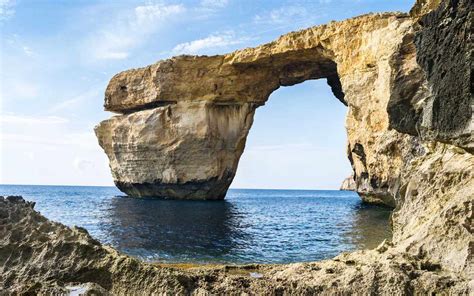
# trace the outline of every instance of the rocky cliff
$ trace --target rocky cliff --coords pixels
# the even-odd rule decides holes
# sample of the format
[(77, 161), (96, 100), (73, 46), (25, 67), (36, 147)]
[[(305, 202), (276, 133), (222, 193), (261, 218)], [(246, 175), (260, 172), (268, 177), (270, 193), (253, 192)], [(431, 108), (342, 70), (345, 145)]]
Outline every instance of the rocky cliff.
[[(415, 56), (413, 19), (405, 14), (388, 13), (367, 15), (340, 22), (336, 22), (284, 35), (274, 42), (220, 56), (179, 56), (142, 68), (122, 72), (113, 77), (106, 90), (105, 109), (122, 114), (100, 123), (95, 129), (100, 144), (108, 155), (113, 176), (117, 187), (131, 196), (148, 196), (183, 199), (223, 199), (233, 179), (257, 107), (264, 105), (270, 94), (281, 86), (289, 86), (311, 79), (326, 79), (336, 98), (349, 107), (346, 122), (348, 137), (348, 156), (353, 168), (357, 190), (366, 200), (395, 206), (394, 196), (401, 167), (405, 160), (405, 147), (411, 147), (413, 139), (390, 128), (386, 107), (392, 95), (421, 97), (427, 89), (418, 87), (424, 80)], [(406, 87), (413, 91), (407, 94)]]

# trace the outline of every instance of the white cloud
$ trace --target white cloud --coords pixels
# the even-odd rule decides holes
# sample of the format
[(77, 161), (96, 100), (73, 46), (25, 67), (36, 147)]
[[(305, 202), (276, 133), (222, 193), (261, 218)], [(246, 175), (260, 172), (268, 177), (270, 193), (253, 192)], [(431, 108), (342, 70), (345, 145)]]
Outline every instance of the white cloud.
[(26, 44), (25, 43), (25, 42), (21, 36), (17, 34), (8, 34), (10, 35), (4, 37), (4, 39), (7, 45), (16, 51), (22, 51), (26, 56), (31, 57), (36, 56), (36, 54), (32, 48)]
[[(12, 82), (11, 79), (4, 81), (5, 85), (2, 86), (1, 93), (2, 100), (5, 99), (16, 99), (14, 100), (23, 99), (28, 99), (37, 97), (39, 93), (39, 85), (35, 82), (23, 80), (23, 77), (18, 79), (14, 79)], [(8, 88), (4, 87), (8, 84)]]
[(69, 120), (65, 118), (56, 116), (31, 116), (19, 115), (12, 113), (7, 113), (5, 114), (1, 114), (0, 123), (5, 124), (11, 125), (20, 124), (25, 125), (23, 124), (40, 125), (61, 124), (69, 122)]
[(94, 164), (91, 160), (87, 159), (80, 158), (76, 157), (73, 162), (73, 166), (77, 169), (76, 170), (82, 171), (86, 171), (89, 169), (94, 168)]
[(107, 163), (107, 158), (99, 146), (91, 125), (83, 122), (69, 120), (65, 118), (54, 116), (37, 116), (9, 113), (1, 113), (0, 118), (0, 183), (13, 184), (70, 184), (93, 185), (113, 185)]
[(173, 5), (155, 4), (153, 5), (149, 5), (139, 6), (135, 8), (135, 15), (133, 19), (132, 17), (132, 22), (136, 23), (132, 25), (138, 26), (137, 27), (145, 25), (152, 25), (155, 21), (159, 21), (169, 16), (177, 14), (185, 10), (183, 5)]
[(0, 0), (0, 22), (6, 20), (11, 17), (15, 14), (14, 6), (16, 1), (12, 0)]
[(216, 8), (221, 8), (225, 7), (228, 3), (228, 0), (202, 0), (200, 4), (201, 4), (202, 7), (211, 8), (211, 9)]
[(237, 38), (232, 31), (228, 31), (220, 34), (212, 34), (205, 38), (183, 43), (176, 45), (173, 49), (173, 54), (193, 54), (202, 53), (214, 49), (219, 49), (225, 48), (229, 46), (243, 43), (247, 39), (243, 38)]
[(54, 105), (49, 109), (49, 113), (55, 113), (60, 111), (67, 110), (77, 107), (81, 104), (87, 101), (90, 101), (97, 98), (97, 97), (102, 96), (102, 94), (103, 90), (102, 85), (98, 87), (94, 87), (88, 90), (83, 93), (73, 97), (73, 98), (62, 101), (59, 103)]
[(25, 152), (23, 153), (27, 158), (31, 160), (35, 160), (36, 156), (35, 153), (30, 151), (31, 152)]
[(181, 5), (148, 4), (135, 7), (132, 11), (130, 11), (123, 17), (118, 17), (104, 28), (93, 34), (86, 43), (89, 49), (92, 49), (94, 58), (99, 59), (124, 59), (128, 57), (130, 50), (141, 45), (149, 36), (155, 32), (172, 17), (180, 14), (185, 11), (185, 7)]
[[(40, 58), (29, 45), (24, 42), (22, 37), (16, 34), (10, 34), (6, 33), (4, 37), (4, 42), (0, 55), (0, 101), (7, 103), (18, 103), (24, 99), (37, 99), (42, 92), (42, 85), (41, 81), (46, 77), (44, 66), (40, 69), (38, 62)], [(37, 69), (41, 74), (38, 75)]]
[(34, 54), (33, 50), (29, 47), (27, 46), (23, 46), (22, 48), (25, 54), (30, 57), (34, 55)]
[(261, 24), (284, 24), (294, 22), (299, 20), (308, 18), (309, 16), (307, 9), (305, 7), (297, 6), (291, 6), (287, 7), (283, 7), (276, 9), (274, 9), (268, 12), (254, 16), (254, 22)]

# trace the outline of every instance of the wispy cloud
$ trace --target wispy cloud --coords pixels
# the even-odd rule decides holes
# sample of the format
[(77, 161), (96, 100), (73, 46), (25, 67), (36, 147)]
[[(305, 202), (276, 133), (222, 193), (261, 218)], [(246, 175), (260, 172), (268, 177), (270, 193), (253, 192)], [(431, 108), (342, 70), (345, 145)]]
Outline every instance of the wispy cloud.
[(223, 49), (232, 45), (240, 44), (246, 41), (248, 39), (240, 37), (236, 37), (236, 34), (232, 31), (226, 31), (228, 32), (212, 34), (204, 38), (195, 40), (188, 42), (182, 43), (175, 46), (172, 50), (174, 54), (200, 54), (205, 53), (211, 50), (219, 49)]
[(200, 3), (201, 6), (204, 7), (213, 9), (226, 7), (229, 1), (227, 0), (202, 0)]
[(94, 162), (88, 159), (87, 159), (76, 157), (73, 162), (73, 166), (74, 166), (76, 170), (83, 172), (95, 167)]
[(37, 83), (24, 78), (20, 78), (12, 81), (9, 85), (7, 96), (4, 92), (3, 88), (0, 96), (3, 99), (29, 99), (37, 97), (40, 88)]
[(21, 36), (17, 34), (10, 34), (12, 35), (4, 36), (4, 39), (7, 45), (16, 51), (22, 52), (25, 55), (29, 57), (37, 56), (36, 52), (28, 45), (25, 42)]
[(283, 7), (259, 14), (254, 17), (254, 22), (260, 24), (284, 24), (294, 22), (303, 19), (308, 18), (309, 14), (306, 8), (301, 6), (289, 6), (287, 7)]
[(24, 46), (22, 47), (23, 51), (27, 56), (32, 57), (34, 54), (33, 50), (29, 47), (28, 46)]
[(2, 131), (0, 134), (0, 142), (19, 143), (27, 143), (50, 146), (55, 149), (60, 145), (70, 145), (83, 148), (85, 147), (95, 149), (97, 148), (97, 141), (92, 126), (85, 126), (81, 123), (81, 129), (77, 130), (72, 127), (77, 121), (72, 121), (65, 117), (57, 116), (33, 115), (27, 115), (9, 112), (10, 113), (0, 113), (0, 126)]
[(0, 183), (16, 183), (33, 184), (37, 183), (48, 184), (87, 184), (108, 185), (112, 184), (110, 174), (107, 168), (107, 158), (99, 147), (91, 125), (57, 116), (29, 115), (14, 113), (0, 113)]
[(11, 125), (19, 124), (46, 125), (57, 124), (61, 124), (69, 122), (69, 120), (65, 118), (56, 116), (28, 116), (11, 113), (5, 113), (0, 116), (0, 123), (5, 124), (13, 124)]
[(0, 22), (7, 20), (15, 14), (15, 10), (14, 8), (16, 0), (0, 0)]
[(93, 49), (93, 57), (97, 59), (124, 59), (128, 57), (132, 49), (141, 45), (148, 37), (159, 29), (161, 25), (165, 24), (167, 20), (185, 11), (185, 7), (180, 4), (167, 5), (159, 3), (160, 4), (150, 4), (138, 6), (126, 13), (124, 17), (118, 18), (108, 25), (92, 35), (87, 42), (88, 47)]
[(49, 113), (53, 113), (78, 107), (79, 105), (97, 98), (99, 95), (100, 97), (103, 90), (102, 85), (97, 87), (97, 86), (90, 89), (78, 95), (60, 102), (54, 105), (49, 109)]

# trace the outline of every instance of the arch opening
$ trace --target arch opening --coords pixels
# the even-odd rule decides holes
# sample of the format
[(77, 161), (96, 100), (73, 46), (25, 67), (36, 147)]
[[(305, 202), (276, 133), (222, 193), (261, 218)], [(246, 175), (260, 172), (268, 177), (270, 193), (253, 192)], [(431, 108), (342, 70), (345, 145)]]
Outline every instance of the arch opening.
[(351, 167), (346, 155), (346, 131), (344, 125), (347, 108), (333, 98), (338, 94), (337, 99), (343, 102), (343, 95), (339, 80), (336, 74), (336, 78), (326, 79), (311, 79), (280, 88), (271, 94), (265, 105), (256, 110), (254, 121), (247, 137), (246, 146), (240, 160), (236, 175), (231, 188), (266, 188), (289, 189), (338, 189), (345, 178), (351, 174)]
[[(270, 221), (277, 221), (279, 228), (292, 232), (293, 249), (289, 253), (294, 254), (295, 258), (280, 262), (297, 262), (308, 258), (319, 260), (335, 256), (345, 251), (376, 248), (384, 239), (391, 239), (391, 230), (389, 220), (391, 209), (378, 206), (364, 204), (356, 193), (338, 190), (345, 178), (352, 174), (352, 165), (346, 154), (347, 139), (345, 124), (347, 107), (334, 99), (335, 94), (329, 83), (323, 79), (310, 79), (283, 87), (272, 93), (265, 105), (256, 110), (254, 121), (247, 137), (247, 143), (239, 162), (235, 178), (225, 200), (233, 204), (239, 199), (253, 199), (255, 203), (265, 204), (266, 209), (272, 212)], [(268, 229), (261, 229), (263, 237), (262, 248), (277, 245), (284, 249), (286, 236), (275, 231), (269, 225)], [(297, 224), (311, 226), (306, 229), (298, 228)], [(260, 254), (267, 263), (273, 261)], [(284, 210), (279, 209), (278, 205), (284, 203)], [(263, 221), (258, 223), (265, 227), (267, 222)], [(272, 233), (267, 238), (265, 232)]]

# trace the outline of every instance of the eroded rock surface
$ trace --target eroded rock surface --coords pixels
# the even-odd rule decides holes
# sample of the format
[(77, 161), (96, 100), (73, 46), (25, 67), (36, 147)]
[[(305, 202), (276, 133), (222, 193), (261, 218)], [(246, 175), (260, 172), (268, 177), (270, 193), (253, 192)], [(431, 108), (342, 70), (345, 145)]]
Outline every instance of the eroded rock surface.
[(234, 176), (256, 108), (263, 105), (273, 90), (310, 79), (326, 78), (336, 97), (349, 108), (346, 120), (348, 138), (347, 154), (355, 173), (342, 187), (357, 191), (364, 201), (394, 206), (393, 233), (398, 252), (427, 257), (454, 272), (472, 275), (472, 230), (474, 190), (473, 186), (474, 104), (472, 79), (473, 67), (473, 46), (472, 42), (473, 2), (468, 0), (453, 1), (419, 0), (409, 14), (372, 14), (287, 34), (270, 43), (221, 56), (205, 57), (180, 56), (144, 68), (122, 72), (112, 79), (106, 91), (106, 110), (123, 113), (102, 123), (95, 129), (101, 145), (109, 157), (114, 178), (120, 189), (133, 196), (155, 196), (181, 198), (222, 199)]
[[(411, 142), (410, 137), (389, 129), (389, 120), (386, 109), (391, 94), (399, 90), (399, 85), (393, 83), (394, 77), (399, 77), (412, 87), (423, 79), (415, 58), (413, 39), (413, 20), (406, 14), (387, 13), (366, 15), (341, 22), (334, 22), (285, 35), (268, 44), (220, 56), (179, 56), (139, 69), (134, 69), (117, 74), (110, 82), (106, 92), (105, 109), (123, 114), (104, 121), (95, 128), (99, 141), (109, 158), (112, 172), (116, 185), (128, 195), (191, 199), (222, 199), (233, 179), (257, 107), (264, 105), (270, 94), (281, 86), (289, 86), (311, 79), (325, 78), (336, 97), (349, 108), (346, 122), (348, 137), (348, 155), (353, 167), (357, 191), (366, 199), (395, 206), (394, 193), (400, 168), (404, 160), (404, 143)], [(409, 53), (401, 51), (400, 47), (406, 47)]]
[(472, 35), (472, 29), (474, 25), (474, 1), (462, 1), (435, 1), (429, 1), (424, 5), (439, 7), (434, 11), (421, 17), (416, 25), (417, 31), (414, 42), (416, 46), (416, 60), (423, 70), (426, 81), (427, 93), (421, 96), (404, 95), (391, 97), (388, 107), (391, 126), (399, 131), (420, 137), (426, 140), (433, 140), (453, 144), (474, 153), (474, 119), (473, 115), (474, 107), (474, 73), (474, 41)]

